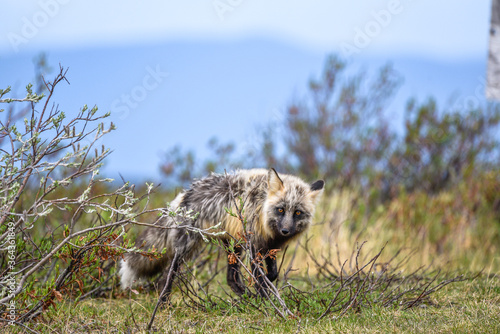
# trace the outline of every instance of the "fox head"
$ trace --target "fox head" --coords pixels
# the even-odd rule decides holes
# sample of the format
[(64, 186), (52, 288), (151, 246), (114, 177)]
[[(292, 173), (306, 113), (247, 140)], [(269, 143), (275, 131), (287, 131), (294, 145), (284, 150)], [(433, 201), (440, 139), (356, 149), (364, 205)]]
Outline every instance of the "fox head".
[(282, 175), (281, 178), (274, 169), (270, 169), (267, 178), (268, 192), (263, 206), (264, 216), (264, 229), (269, 238), (285, 241), (297, 236), (308, 228), (312, 221), (317, 201), (323, 191), (324, 185), (324, 180), (319, 180), (309, 185), (301, 179), (291, 175)]

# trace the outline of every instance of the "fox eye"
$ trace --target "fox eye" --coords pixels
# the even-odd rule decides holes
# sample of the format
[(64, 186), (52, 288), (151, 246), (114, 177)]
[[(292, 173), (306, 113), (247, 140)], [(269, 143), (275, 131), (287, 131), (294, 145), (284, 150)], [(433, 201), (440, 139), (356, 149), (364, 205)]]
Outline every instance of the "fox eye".
[(278, 212), (280, 213), (284, 213), (284, 209), (282, 208), (278, 208)]
[(302, 214), (302, 212), (298, 210), (296, 210), (295, 212), (295, 216), (296, 215), (298, 216)]

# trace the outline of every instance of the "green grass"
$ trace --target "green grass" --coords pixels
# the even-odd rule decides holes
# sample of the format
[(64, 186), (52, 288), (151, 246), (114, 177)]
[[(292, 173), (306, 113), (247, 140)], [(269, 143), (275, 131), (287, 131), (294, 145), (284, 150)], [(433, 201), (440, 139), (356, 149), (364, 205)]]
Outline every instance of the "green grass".
[[(284, 320), (272, 313), (267, 316), (252, 308), (246, 308), (242, 311), (234, 307), (212, 307), (207, 310), (197, 309), (184, 305), (180, 291), (174, 291), (172, 305), (158, 311), (154, 323), (154, 328), (157, 332), (188, 333), (212, 333), (227, 332), (250, 333), (329, 333), (333, 332), (360, 333), (500, 333), (500, 280), (498, 276), (488, 277), (484, 275), (475, 279), (453, 283), (432, 294), (430, 302), (415, 308), (405, 310), (400, 307), (363, 306), (357, 309), (351, 309), (341, 318), (338, 313), (331, 314), (316, 322), (317, 309), (304, 309), (297, 318)], [(155, 293), (134, 295), (130, 298), (125, 297), (108, 299), (88, 299), (77, 304), (70, 302), (48, 310), (42, 317), (29, 324), (30, 328), (43, 333), (79, 333), (88, 332), (111, 333), (144, 333), (156, 303)], [(22, 332), (21, 327), (7, 328), (13, 332)], [(221, 297), (227, 301), (229, 297)]]

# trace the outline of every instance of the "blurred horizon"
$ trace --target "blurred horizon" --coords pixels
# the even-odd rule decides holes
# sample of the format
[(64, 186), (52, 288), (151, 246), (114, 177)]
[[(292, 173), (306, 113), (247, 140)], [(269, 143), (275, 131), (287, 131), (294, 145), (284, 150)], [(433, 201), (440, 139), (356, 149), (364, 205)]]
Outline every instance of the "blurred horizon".
[(357, 4), (333, 4), (320, 0), (315, 7), (278, 1), (267, 4), (234, 1), (230, 10), (225, 1), (199, 2), (200, 6), (157, 2), (146, 5), (127, 2), (122, 4), (90, 2), (82, 4), (59, 0), (7, 3), (0, 25), (2, 41), (0, 45), (0, 89), (12, 85), (11, 97), (24, 96), (24, 86), (34, 79), (33, 59), (41, 53), (47, 53), (48, 64), (55, 70), (46, 77), (51, 79), (60, 64), (67, 69), (70, 85), (60, 85), (53, 101), (70, 116), (85, 104), (97, 105), (102, 113), (109, 112), (118, 129), (105, 137), (101, 142), (114, 151), (102, 172), (118, 180), (121, 173), (127, 181), (161, 180), (160, 164), (166, 151), (175, 145), (194, 150), (201, 160), (208, 155), (207, 143), (212, 137), (245, 145), (259, 139), (255, 129), (271, 121), (280, 122), (288, 104), (305, 95), (309, 79), (320, 77), (326, 57), (336, 53), (357, 69), (365, 69), (374, 75), (383, 64), (391, 63), (404, 80), (387, 112), (394, 128), (402, 128), (404, 108), (408, 99), (414, 97), (421, 101), (434, 96), (441, 108), (451, 105), (465, 108), (485, 102), (484, 91), (487, 57), (490, 1), (460, 4), (449, 1), (434, 3), (427, 1), (364, 1)]

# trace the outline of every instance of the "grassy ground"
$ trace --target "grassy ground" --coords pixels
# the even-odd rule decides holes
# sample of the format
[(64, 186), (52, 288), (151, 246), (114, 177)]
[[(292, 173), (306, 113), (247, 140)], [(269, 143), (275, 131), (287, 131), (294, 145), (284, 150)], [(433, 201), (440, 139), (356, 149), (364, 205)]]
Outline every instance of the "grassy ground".
[[(335, 193), (319, 205), (315, 224), (301, 241), (301, 246), (290, 245), (280, 271), (280, 280), (287, 268), (293, 268), (289, 282), (306, 293), (295, 300), (285, 293), (281, 293), (295, 317), (281, 319), (269, 304), (253, 300), (247, 303), (228, 294), (223, 270), (206, 288), (211, 299), (195, 288), (195, 292), (212, 301), (197, 306), (177, 288), (172, 295), (172, 304), (158, 312), (154, 321), (153, 332), (190, 333), (236, 332), (241, 333), (332, 333), (500, 333), (500, 259), (498, 251), (498, 220), (486, 210), (468, 207), (467, 193), (452, 198), (446, 194), (433, 197), (416, 195), (402, 196), (388, 206), (364, 216), (362, 207), (353, 208), (351, 204), (357, 193)], [(108, 284), (114, 291), (104, 290), (107, 298), (88, 298), (76, 304), (73, 298), (65, 298), (26, 326), (40, 333), (145, 333), (157, 300), (157, 293), (152, 292), (127, 295), (120, 291), (116, 279), (113, 284)], [(387, 276), (384, 281), (392, 283), (386, 291), (383, 284), (369, 290), (365, 285), (364, 296), (352, 307), (341, 305), (321, 319), (317, 320), (334, 296), (337, 290), (328, 288), (344, 261), (346, 271), (351, 274), (356, 271), (356, 254), (361, 265), (366, 263), (385, 246), (372, 272), (366, 268), (365, 273), (373, 278), (380, 272)], [(203, 267), (191, 266), (198, 283), (203, 284), (226, 264), (225, 254), (215, 252), (200, 256), (197, 261), (209, 263)], [(449, 284), (427, 296), (418, 306), (406, 309), (409, 300), (418, 298), (420, 293), (427, 291), (426, 283), (430, 288), (459, 274), (443, 274), (435, 281), (431, 281), (436, 269), (454, 273), (459, 272), (471, 277), (481, 269), (483, 274), (475, 278)], [(385, 295), (417, 269), (431, 265), (432, 269), (419, 272), (413, 279), (401, 285), (395, 294), (409, 292), (387, 307), (382, 306)], [(347, 298), (360, 290), (361, 278), (342, 289), (342, 296)], [(21, 327), (4, 326), (0, 332), (29, 332)], [(392, 272), (381, 269), (391, 260)], [(403, 260), (411, 251), (415, 252), (409, 260)], [(366, 240), (361, 252), (356, 250)], [(116, 273), (115, 267), (105, 275)], [(418, 284), (420, 290), (410, 291)]]
[[(365, 307), (358, 310), (351, 310), (338, 319), (338, 314), (332, 314), (318, 321), (312, 316), (317, 310), (304, 311), (297, 319), (282, 320), (274, 314), (266, 316), (256, 310), (249, 310), (242, 312), (232, 309), (218, 310), (214, 308), (207, 311), (197, 310), (183, 304), (178, 292), (174, 296), (173, 305), (158, 312), (153, 327), (156, 332), (193, 333), (235, 332), (242, 333), (329, 333), (333, 332), (358, 333), (500, 333), (500, 281), (498, 276), (488, 277), (484, 275), (472, 280), (450, 284), (432, 295), (431, 304), (405, 310), (399, 307)], [(132, 298), (110, 299), (89, 299), (77, 304), (69, 303), (57, 309), (51, 309), (35, 323), (30, 324), (31, 328), (41, 332), (52, 333), (81, 333), (88, 332), (111, 333), (144, 333), (156, 302), (155, 294), (141, 294)], [(19, 332), (21, 328), (15, 327), (13, 332)]]

